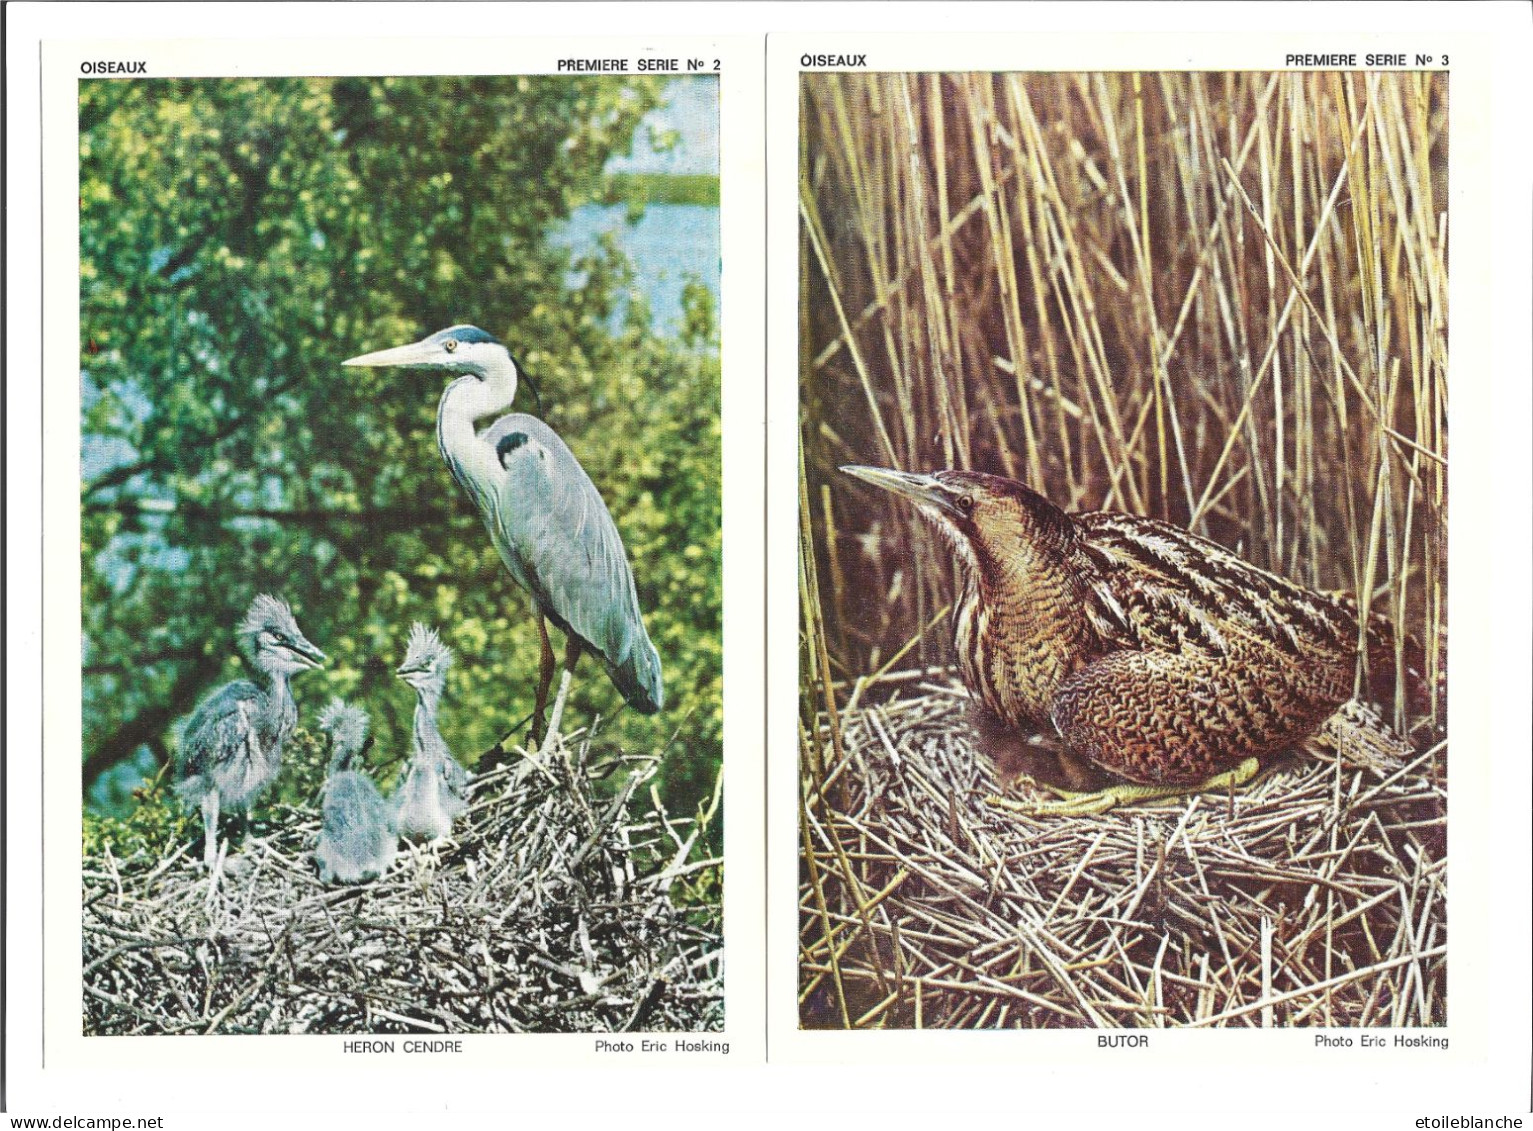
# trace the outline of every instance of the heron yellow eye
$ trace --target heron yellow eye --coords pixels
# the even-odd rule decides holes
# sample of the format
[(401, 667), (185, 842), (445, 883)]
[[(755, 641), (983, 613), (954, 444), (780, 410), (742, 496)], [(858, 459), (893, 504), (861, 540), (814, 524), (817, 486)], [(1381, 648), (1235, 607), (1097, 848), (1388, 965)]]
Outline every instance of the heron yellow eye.
[(449, 339), (444, 342), (444, 347), (448, 353), (456, 352), (455, 351), (458, 345), (457, 339)]
[(958, 505), (961, 511), (966, 515), (972, 513), (974, 505), (974, 499), (970, 496), (961, 496), (958, 501)]

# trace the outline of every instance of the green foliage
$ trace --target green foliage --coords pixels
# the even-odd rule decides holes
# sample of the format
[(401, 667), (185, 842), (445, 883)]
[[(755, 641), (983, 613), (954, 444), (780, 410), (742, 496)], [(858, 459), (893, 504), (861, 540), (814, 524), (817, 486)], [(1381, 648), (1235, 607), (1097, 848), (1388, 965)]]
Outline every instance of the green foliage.
[[(601, 724), (601, 742), (666, 753), (663, 790), (671, 807), (689, 811), (711, 788), (721, 757), (721, 536), (717, 326), (710, 299), (688, 298), (684, 339), (657, 338), (623, 256), (609, 244), (580, 264), (547, 238), (551, 225), (603, 192), (603, 167), (661, 98), (660, 80), (491, 77), (85, 82), (80, 87), (84, 785), (147, 746), (161, 764), (174, 756), (176, 725), (210, 687), (250, 672), (236, 655), (231, 629), (255, 592), (279, 592), (331, 662), (293, 684), (304, 719), (337, 693), (373, 715), (374, 767), (387, 767), (408, 749), (413, 696), (394, 676), (412, 619), (437, 625), (457, 654), (441, 716), (445, 736), (469, 765), (531, 710), (539, 648), (526, 597), (512, 583), (435, 449), (434, 414), (442, 382), (411, 371), (341, 369), (340, 359), (467, 321), (506, 339), (538, 384), (550, 424), (565, 437), (605, 496), (629, 549), (648, 626), (665, 665), (667, 710), (652, 719), (627, 711), (593, 659), (583, 661), (564, 726)], [(291, 754), (273, 801), (312, 801), (318, 785), (304, 754)], [(614, 330), (613, 313), (626, 296), (628, 317)], [(121, 835), (101, 822), (87, 836)]]
[[(319, 732), (301, 724), (295, 731), (284, 752), (282, 776), (284, 781), (283, 797), (318, 809), (322, 798), (322, 791), (331, 753), (327, 739)], [(362, 760), (361, 769), (372, 771), (376, 769), (376, 749)], [(313, 726), (312, 716), (307, 722)]]
[(718, 206), (720, 199), (719, 177), (713, 175), (699, 174), (620, 173), (612, 175), (605, 199), (611, 203), (637, 201), (641, 203), (686, 204), (710, 206)]
[(144, 860), (160, 860), (177, 847), (194, 839), (200, 831), (200, 820), (176, 799), (166, 783), (164, 774), (152, 779), (147, 779), (132, 793), (134, 804), (124, 808), (122, 815), (112, 815), (86, 809), (82, 825), (83, 852), (86, 857), (101, 858), (109, 850), (118, 861), (127, 861), (141, 856)]

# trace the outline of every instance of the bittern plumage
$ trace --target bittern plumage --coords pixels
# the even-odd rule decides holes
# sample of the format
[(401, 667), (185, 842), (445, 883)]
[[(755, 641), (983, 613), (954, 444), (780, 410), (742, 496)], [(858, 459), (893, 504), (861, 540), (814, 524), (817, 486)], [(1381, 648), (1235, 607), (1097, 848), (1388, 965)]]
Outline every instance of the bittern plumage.
[(1161, 521), (1111, 512), (1067, 513), (1018, 481), (964, 470), (917, 474), (852, 465), (842, 471), (908, 499), (943, 536), (954, 556), (959, 590), (953, 609), (954, 650), (968, 692), (1010, 727), (1056, 730), (1069, 750), (1130, 785), (1043, 809), (1094, 813), (1122, 800), (1165, 796), (1249, 780), (1263, 757), (1307, 738), (1352, 697), (1360, 644), (1376, 686), (1389, 680), (1396, 654), (1389, 624), (1373, 615), (1361, 626), (1357, 604), (1349, 597), (1320, 594), (1246, 562), (1221, 546)]

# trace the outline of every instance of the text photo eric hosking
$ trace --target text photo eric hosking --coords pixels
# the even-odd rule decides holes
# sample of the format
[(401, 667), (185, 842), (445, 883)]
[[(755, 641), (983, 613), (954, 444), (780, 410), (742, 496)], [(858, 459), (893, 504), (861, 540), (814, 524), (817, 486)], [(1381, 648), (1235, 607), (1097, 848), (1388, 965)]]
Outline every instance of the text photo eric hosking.
[(1446, 1024), (1446, 661), (1448, 76), (1441, 73), (806, 73), (800, 78), (801, 815), (798, 1021), (804, 1028), (1411, 1027)]
[(79, 81), (83, 1032), (87, 1035), (714, 1032), (723, 1028), (719, 98), (717, 77), (530, 76)]

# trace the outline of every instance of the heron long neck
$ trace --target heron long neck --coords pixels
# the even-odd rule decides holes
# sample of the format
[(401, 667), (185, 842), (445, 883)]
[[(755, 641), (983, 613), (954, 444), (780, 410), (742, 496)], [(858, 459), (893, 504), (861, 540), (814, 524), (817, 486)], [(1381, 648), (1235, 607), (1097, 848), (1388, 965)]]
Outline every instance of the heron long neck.
[(270, 690), (258, 716), (258, 725), (263, 732), (274, 736), (279, 744), (284, 742), (296, 726), (297, 718), (296, 705), (290, 690), (287, 674), (280, 671), (269, 672), (271, 683)]
[(441, 736), (436, 720), (440, 692), (430, 688), (419, 688), (417, 692), (417, 701), (413, 723), (413, 750), (416, 755), (435, 755), (446, 748), (445, 740)]
[(483, 374), (469, 374), (458, 378), (448, 385), (439, 403), (437, 430), (439, 449), (457, 481), (472, 493), (474, 480), (482, 480), (495, 466), (496, 454), (478, 441), (475, 425), (479, 419), (505, 411), (512, 405), (517, 387), (516, 369), (509, 358), (488, 368)]
[(358, 750), (347, 745), (339, 745), (334, 752), (326, 776), (332, 776), (339, 773), (353, 770), (353, 760), (358, 752)]

